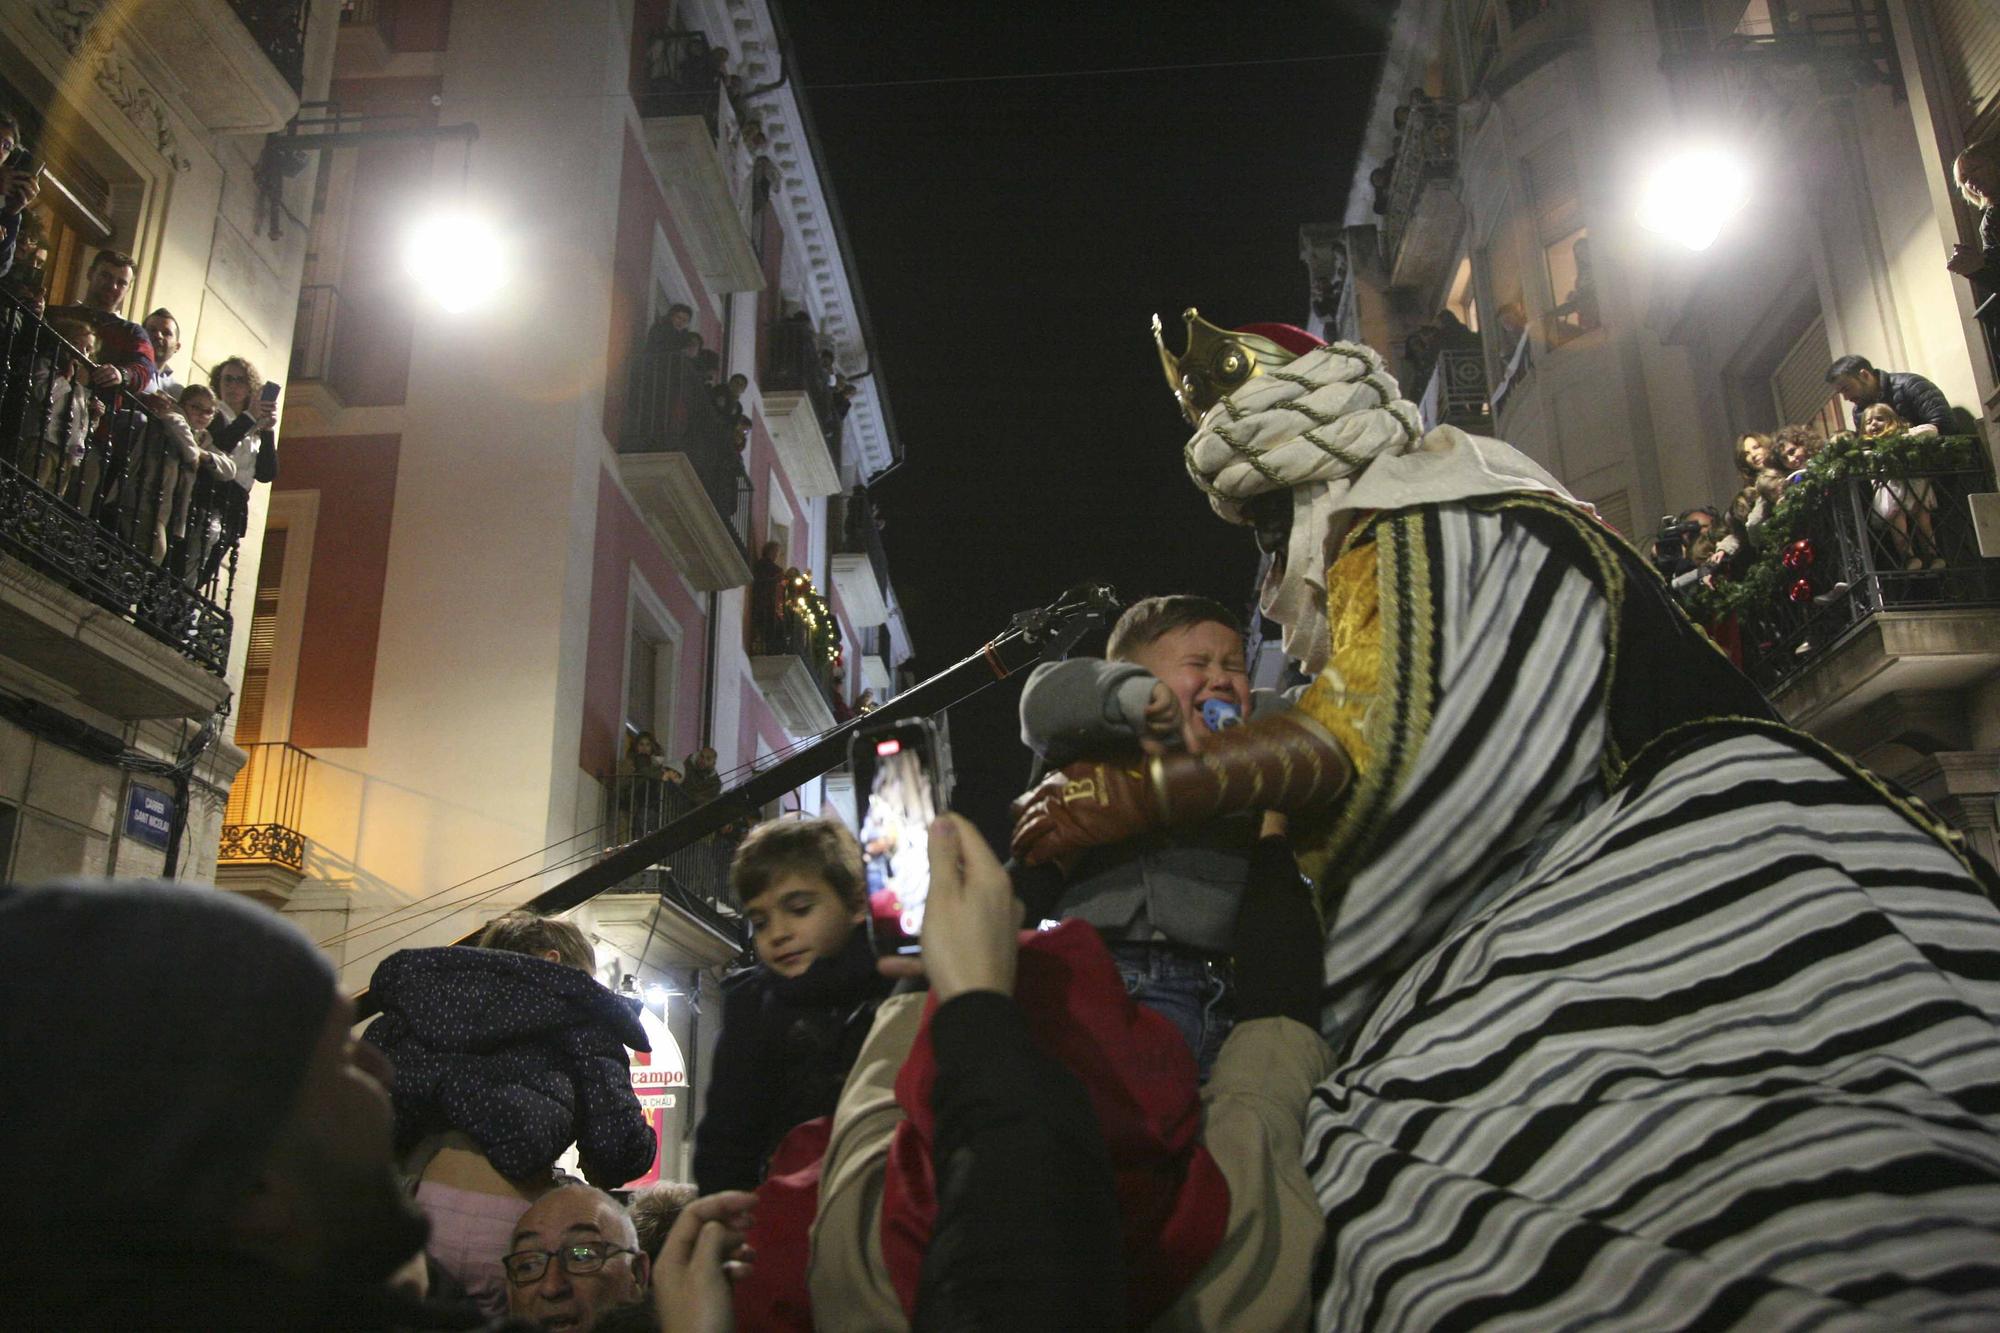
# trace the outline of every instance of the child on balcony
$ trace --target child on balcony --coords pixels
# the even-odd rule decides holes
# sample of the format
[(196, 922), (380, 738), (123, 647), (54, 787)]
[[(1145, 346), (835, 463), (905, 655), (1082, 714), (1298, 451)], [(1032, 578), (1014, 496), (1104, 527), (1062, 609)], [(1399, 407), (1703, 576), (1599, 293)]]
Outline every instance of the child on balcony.
[[(104, 408), (89, 386), (88, 375), (100, 347), (95, 329), (80, 320), (60, 319), (49, 326), (78, 353), (74, 357), (60, 347), (37, 357), (30, 375), (31, 424), (39, 427), (28, 434), (35, 453), (31, 471), (40, 487), (64, 496), (84, 465), (89, 437)], [(97, 471), (93, 466), (89, 473), (91, 491), (94, 495)], [(88, 497), (78, 503), (87, 509)]]
[[(1932, 519), (1937, 499), (1930, 481), (1882, 478), (1874, 482), (1872, 509), (1888, 526), (1892, 550), (1908, 571), (1945, 568), (1947, 562), (1939, 551)], [(1870, 442), (1879, 442), (1903, 435), (1937, 435), (1936, 428), (1928, 424), (1909, 427), (1887, 402), (1877, 402), (1864, 409), (1861, 416), (1862, 436)]]
[[(165, 561), (170, 544), (178, 546), (185, 541), (196, 480), (204, 471), (216, 481), (234, 481), (237, 470), (233, 459), (214, 445), (208, 429), (216, 414), (216, 399), (209, 386), (196, 384), (183, 388), (178, 405), (163, 397), (157, 403), (159, 428), (166, 433), (168, 446), (162, 459), (154, 505), (151, 556), (155, 564)], [(216, 539), (220, 539), (220, 516), (204, 511), (195, 520), (202, 526), (214, 523)]]
[(750, 927), (758, 965), (725, 981), (723, 1018), (704, 1118), (696, 1130), (694, 1172), (700, 1190), (753, 1189), (761, 1182), (769, 1155), (795, 1126), (831, 1113), (890, 983), (878, 974), (867, 930), (861, 849), (852, 833), (835, 818), (769, 821), (751, 830), (734, 856), (730, 884)]

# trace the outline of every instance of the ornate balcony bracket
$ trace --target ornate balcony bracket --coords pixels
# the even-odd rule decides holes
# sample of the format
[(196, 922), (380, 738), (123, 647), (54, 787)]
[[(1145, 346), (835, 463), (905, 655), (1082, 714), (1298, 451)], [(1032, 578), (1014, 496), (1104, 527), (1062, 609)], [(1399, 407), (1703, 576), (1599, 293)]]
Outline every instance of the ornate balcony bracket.
[(126, 25), (122, 31), (146, 48), (171, 83), (173, 92), (205, 128), (214, 133), (267, 133), (280, 131), (299, 111), (303, 57), (302, 4), (295, 0), (150, 0), (142, 21)]
[(801, 499), (834, 494), (841, 489), (836, 463), (817, 418), (817, 412), (806, 391), (766, 389), (762, 396), (762, 409), (774, 444), (785, 466), (787, 476)]
[(642, 122), (645, 148), (701, 275), (718, 291), (761, 291), (766, 284), (762, 265), (750, 239), (738, 183), (744, 176), (743, 150), (728, 100), (717, 91), (713, 103), (687, 113), (671, 103), (654, 109), (682, 113), (645, 116)]
[(832, 728), (835, 721), (827, 696), (799, 655), (787, 654), (751, 656), (750, 663), (757, 684), (785, 729), (795, 737), (815, 736)]
[(706, 592), (748, 585), (752, 572), (741, 542), (730, 523), (716, 508), (691, 458), (684, 452), (621, 453), (617, 459), (622, 479), (649, 524), (696, 587)]

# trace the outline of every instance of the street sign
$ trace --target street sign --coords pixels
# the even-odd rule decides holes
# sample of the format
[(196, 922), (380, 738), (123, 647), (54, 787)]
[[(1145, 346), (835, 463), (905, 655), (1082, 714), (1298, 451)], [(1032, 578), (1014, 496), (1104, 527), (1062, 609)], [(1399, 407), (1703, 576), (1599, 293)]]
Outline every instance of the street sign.
[(164, 850), (168, 844), (174, 812), (174, 797), (169, 793), (134, 782), (129, 785), (123, 830), (126, 836), (159, 850)]

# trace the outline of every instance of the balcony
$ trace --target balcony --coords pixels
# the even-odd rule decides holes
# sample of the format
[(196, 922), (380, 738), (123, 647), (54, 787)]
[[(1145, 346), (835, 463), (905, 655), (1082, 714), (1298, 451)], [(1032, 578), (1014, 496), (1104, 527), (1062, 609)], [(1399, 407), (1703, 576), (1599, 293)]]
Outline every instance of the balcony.
[(853, 625), (858, 629), (884, 625), (888, 618), (889, 577), (887, 559), (872, 502), (865, 488), (858, 487), (829, 499), (828, 518), (832, 551), (830, 563), (832, 580)]
[(1715, 6), (1700, 0), (1662, 0), (1659, 28), (1662, 44), (1661, 64), (1682, 107), (1701, 112), (1740, 135), (1787, 102), (1820, 98), (1827, 83), (1886, 83), (1901, 90), (1902, 78), (1897, 50), (1883, 0), (1773, 0), (1754, 6)]
[(287, 902), (303, 877), (307, 839), (302, 831), (305, 796), (314, 756), (286, 741), (246, 744), (246, 762), (233, 781), (224, 815), (217, 861), (217, 885), (277, 906)]
[(228, 600), (235, 572), (235, 544), (211, 541), (205, 521), (227, 497), (208, 476), (197, 481), (185, 507), (185, 537), (171, 532), (179, 460), (151, 406), (123, 394), (93, 422), (88, 391), (72, 391), (71, 366), (83, 379), (91, 365), (42, 318), (0, 296), (0, 646), (14, 661), (58, 682), (90, 706), (124, 719), (202, 715), (227, 698), (226, 669), (232, 625)]
[[(741, 919), (734, 912), (728, 886), (728, 868), (743, 830), (731, 828), (667, 853), (659, 862), (592, 902), (593, 926), (611, 942), (634, 956), (644, 956), (649, 941), (658, 940), (706, 966), (719, 966), (732, 960), (748, 943)], [(678, 784), (647, 774), (622, 774), (605, 779), (603, 822), (606, 852), (666, 826), (697, 807)]]
[(1421, 422), (1426, 430), (1445, 423), (1476, 434), (1492, 434), (1493, 424), (1483, 352), (1478, 347), (1445, 349), (1440, 352), (1419, 404)]
[(752, 615), (748, 641), (752, 674), (782, 725), (795, 737), (815, 736), (831, 728), (837, 722), (832, 705), (830, 644), (838, 640), (830, 608), (806, 579), (802, 588), (760, 585), (752, 593)]
[(1992, 488), (1975, 444), (1965, 442), (1954, 451), (1937, 445), (1922, 465), (1859, 468), (1798, 496), (1788, 493), (1771, 522), (1777, 530), (1755, 565), (1700, 606), (1712, 614), (1734, 610), (1739, 618), (1745, 668), (1794, 724), (1819, 731), (1893, 694), (1949, 692), (1971, 688), (2000, 670), (2000, 560), (1981, 559), (1966, 497)]
[(301, 423), (307, 433), (330, 425), (346, 405), (336, 383), (335, 340), (344, 308), (339, 288), (328, 284), (307, 284), (301, 288), (295, 326), (295, 338), (289, 369), (286, 412), (288, 425), (293, 414), (304, 414)]
[(836, 451), (843, 426), (843, 415), (833, 396), (832, 373), (823, 365), (819, 341), (811, 325), (802, 319), (788, 319), (772, 323), (767, 329), (763, 373), (759, 378), (764, 416), (791, 483), (802, 498), (836, 494), (840, 489)]
[(1457, 107), (1453, 104), (1426, 100), (1412, 106), (1397, 145), (1388, 187), (1389, 197), (1381, 232), (1384, 258), (1392, 286), (1421, 285), (1441, 273), (1453, 256), (1464, 212), (1453, 187), (1458, 164)]
[(282, 129), (299, 111), (302, 83), (307, 0), (155, 0), (146, 7), (144, 22), (125, 25), (122, 33), (144, 45), (171, 79), (174, 92), (206, 130), (217, 133), (271, 133)]
[(676, 344), (672, 329), (661, 322), (635, 357), (631, 391), (618, 449), (621, 477), (645, 518), (690, 581), (706, 592), (749, 584), (752, 575), (742, 537), (748, 528), (751, 487), (729, 427), (715, 408), (711, 389)]
[(754, 162), (732, 104), (705, 61), (690, 55), (676, 62), (676, 76), (647, 80), (635, 93), (646, 150), (697, 268), (711, 289), (720, 292), (761, 291), (766, 279), (747, 226)]

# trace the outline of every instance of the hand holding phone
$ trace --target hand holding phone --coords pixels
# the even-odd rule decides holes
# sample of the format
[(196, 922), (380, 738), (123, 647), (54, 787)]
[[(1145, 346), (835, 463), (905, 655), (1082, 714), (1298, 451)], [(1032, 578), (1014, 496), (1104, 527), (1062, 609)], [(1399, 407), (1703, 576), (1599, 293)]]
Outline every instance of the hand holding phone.
[(871, 936), (879, 956), (918, 955), (930, 885), (929, 828), (944, 808), (937, 763), (939, 747), (935, 729), (927, 721), (917, 720), (860, 729), (851, 743), (850, 753), (857, 786), (865, 800), (859, 835), (862, 844)]
[(878, 965), (883, 974), (898, 977), (925, 975), (939, 1004), (970, 991), (990, 991), (1010, 996), (1016, 976), (1020, 934), (1020, 905), (1007, 872), (973, 824), (959, 816), (945, 813), (929, 829), (930, 894), (924, 930), (924, 951), (921, 961), (912, 957), (883, 958)]

